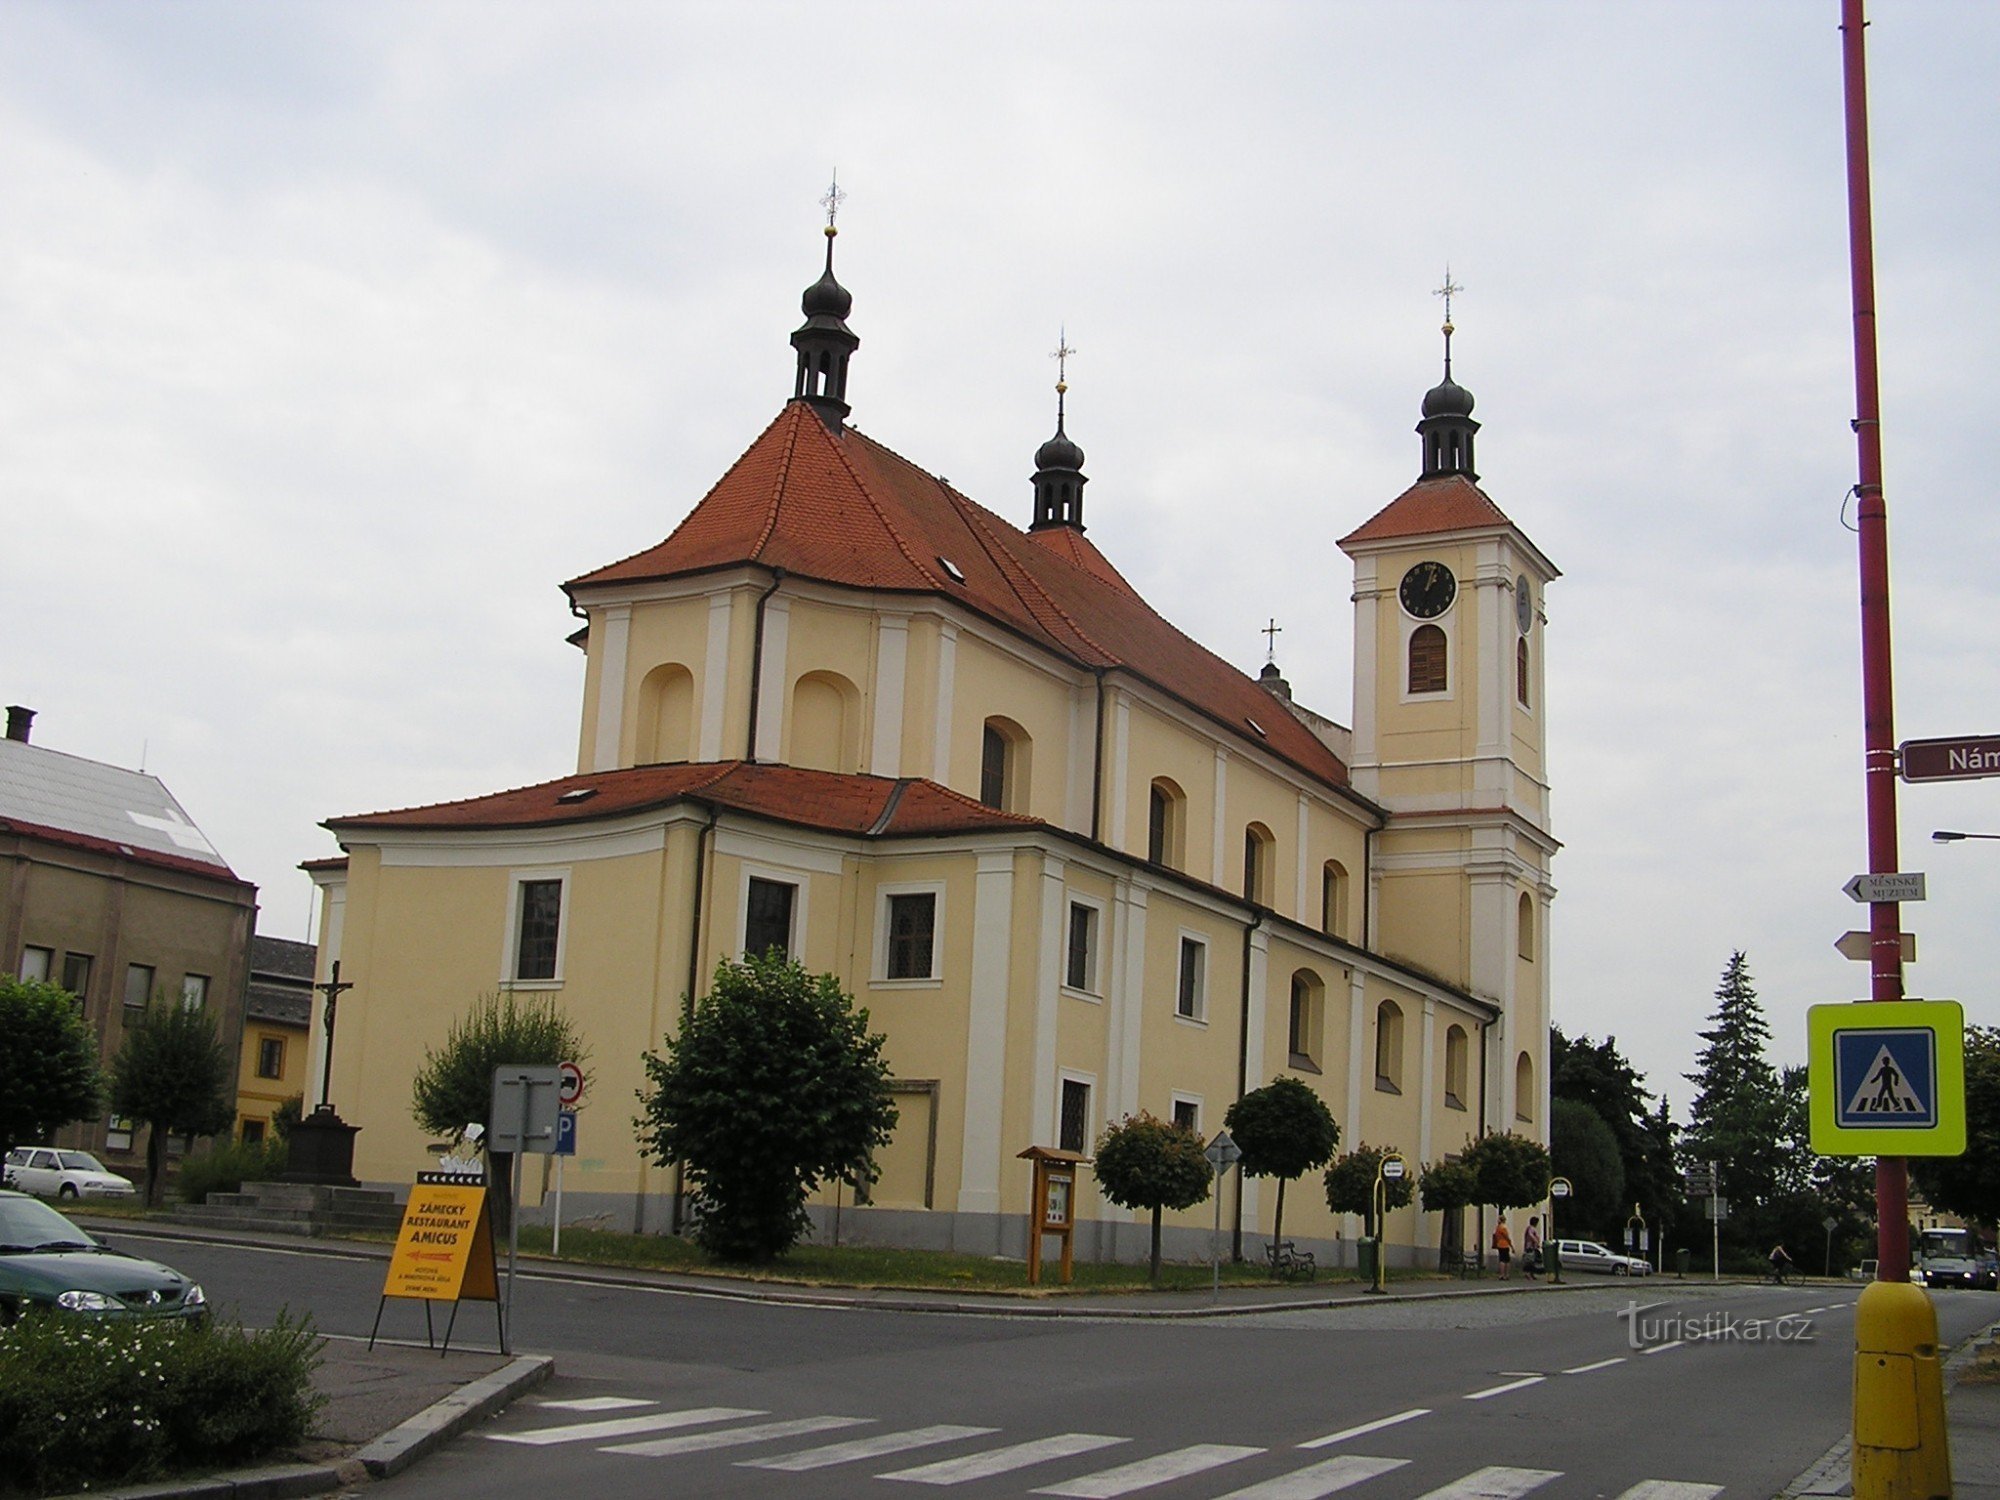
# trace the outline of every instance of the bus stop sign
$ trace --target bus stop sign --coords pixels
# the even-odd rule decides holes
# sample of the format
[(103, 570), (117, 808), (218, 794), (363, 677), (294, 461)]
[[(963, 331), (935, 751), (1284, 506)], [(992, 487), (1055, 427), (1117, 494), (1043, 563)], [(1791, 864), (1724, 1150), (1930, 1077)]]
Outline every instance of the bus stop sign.
[(1820, 1005), (1809, 1010), (1809, 1079), (1812, 1147), (1822, 1156), (1951, 1156), (1965, 1151), (1962, 1009), (1952, 1001), (1902, 1001)]

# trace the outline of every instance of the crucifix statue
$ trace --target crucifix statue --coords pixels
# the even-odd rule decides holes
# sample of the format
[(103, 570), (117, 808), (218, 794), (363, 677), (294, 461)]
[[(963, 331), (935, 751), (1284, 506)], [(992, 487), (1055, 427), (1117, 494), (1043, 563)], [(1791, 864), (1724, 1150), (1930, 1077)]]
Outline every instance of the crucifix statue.
[(340, 962), (336, 959), (332, 964), (328, 981), (311, 986), (314, 990), (324, 993), (326, 997), (324, 1016), (325, 1041), (321, 1098), (318, 1108), (331, 1111), (330, 1088), (331, 1065), (337, 1004), (340, 994), (355, 987), (353, 982), (343, 982), (340, 978)]

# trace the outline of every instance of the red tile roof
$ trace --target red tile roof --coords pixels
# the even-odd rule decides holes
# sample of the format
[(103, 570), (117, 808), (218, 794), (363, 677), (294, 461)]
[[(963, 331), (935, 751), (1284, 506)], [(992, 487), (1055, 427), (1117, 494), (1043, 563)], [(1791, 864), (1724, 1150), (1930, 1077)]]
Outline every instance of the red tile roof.
[(573, 596), (600, 586), (656, 580), (747, 562), (853, 588), (924, 593), (949, 598), (1083, 668), (1127, 670), (1324, 783), (1345, 787), (1348, 769), (1331, 750), (1244, 674), (1176, 629), (1147, 605), (1090, 542), (1064, 528), (1025, 533), (850, 426), (834, 433), (806, 403), (793, 400), (667, 539), (646, 551), (573, 579), (565, 586)]
[(453, 802), (328, 820), (325, 825), (339, 836), (376, 830), (514, 829), (584, 823), (660, 809), (684, 801), (727, 808), (778, 821), (839, 834), (895, 837), (1042, 826), (1038, 819), (997, 811), (936, 783), (733, 761), (646, 766), (576, 775), (541, 784)]
[(1487, 495), (1461, 474), (1418, 481), (1366, 522), (1339, 540), (1338, 545), (1344, 548), (1351, 544), (1455, 531), (1511, 527), (1511, 521)]
[(236, 876), (225, 864), (179, 856), (12, 818), (0, 818), (0, 833), (14, 833), (44, 842), (110, 856), (139, 864), (185, 873), (225, 886), (254, 891), (255, 885)]

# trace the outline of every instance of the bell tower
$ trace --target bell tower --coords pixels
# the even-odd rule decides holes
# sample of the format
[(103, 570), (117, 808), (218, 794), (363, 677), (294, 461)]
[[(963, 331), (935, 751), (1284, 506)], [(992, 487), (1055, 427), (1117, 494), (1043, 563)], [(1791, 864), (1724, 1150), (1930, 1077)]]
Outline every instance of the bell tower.
[(1368, 895), (1375, 946), (1455, 983), (1501, 1010), (1487, 1040), (1487, 1125), (1547, 1138), (1548, 910), (1555, 892), (1549, 868), (1558, 845), (1551, 832), (1544, 689), (1545, 589), (1560, 572), (1478, 485), (1473, 466), (1473, 396), (1452, 378), (1449, 296), (1461, 290), (1446, 276), (1445, 375), (1421, 402), (1421, 474), (1409, 489), (1337, 543), (1354, 564), (1355, 647), (1352, 776), (1355, 789), (1388, 809), (1390, 820), (1376, 839)]

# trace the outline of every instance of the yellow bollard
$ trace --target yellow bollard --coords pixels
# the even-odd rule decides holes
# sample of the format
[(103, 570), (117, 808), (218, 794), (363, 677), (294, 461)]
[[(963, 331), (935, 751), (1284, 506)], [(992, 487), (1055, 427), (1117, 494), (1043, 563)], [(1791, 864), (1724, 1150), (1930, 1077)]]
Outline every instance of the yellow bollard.
[(1908, 1283), (1874, 1282), (1864, 1288), (1855, 1313), (1856, 1348), (1853, 1387), (1852, 1493), (1855, 1500), (1950, 1500), (1952, 1485), (1935, 1309), (1923, 1289)]

